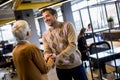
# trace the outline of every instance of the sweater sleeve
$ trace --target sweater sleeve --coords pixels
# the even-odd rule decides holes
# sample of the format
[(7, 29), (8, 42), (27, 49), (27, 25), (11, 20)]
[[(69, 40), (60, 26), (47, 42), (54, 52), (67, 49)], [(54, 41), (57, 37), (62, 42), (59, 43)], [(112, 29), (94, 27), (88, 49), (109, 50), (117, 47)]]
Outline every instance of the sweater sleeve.
[(40, 71), (42, 74), (46, 74), (51, 68), (54, 62), (52, 59), (49, 59), (47, 62), (47, 64), (44, 58), (42, 53), (41, 53), (39, 48), (37, 46), (33, 45), (31, 46), (32, 48), (32, 58), (34, 63)]
[(67, 27), (66, 25), (67, 32), (68, 44), (67, 48), (60, 53), (59, 56), (62, 55), (68, 55), (68, 56), (75, 52), (76, 48), (76, 42), (77, 42), (75, 30), (72, 24), (71, 23), (67, 23)]
[(44, 33), (42, 37), (43, 44), (44, 48), (44, 54), (51, 54), (52, 52), (51, 47), (50, 49), (49, 44), (46, 39), (45, 36), (47, 35)]

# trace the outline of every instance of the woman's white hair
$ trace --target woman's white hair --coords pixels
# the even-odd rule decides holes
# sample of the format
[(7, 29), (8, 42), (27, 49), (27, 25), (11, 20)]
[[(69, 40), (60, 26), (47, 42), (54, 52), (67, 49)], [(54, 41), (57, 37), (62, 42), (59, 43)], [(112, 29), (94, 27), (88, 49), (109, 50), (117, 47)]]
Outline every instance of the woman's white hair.
[(15, 22), (12, 28), (12, 32), (15, 37), (16, 37), (17, 41), (22, 40), (26, 40), (28, 37), (28, 35), (27, 35), (30, 30), (29, 26), (27, 21), (23, 20), (19, 20)]

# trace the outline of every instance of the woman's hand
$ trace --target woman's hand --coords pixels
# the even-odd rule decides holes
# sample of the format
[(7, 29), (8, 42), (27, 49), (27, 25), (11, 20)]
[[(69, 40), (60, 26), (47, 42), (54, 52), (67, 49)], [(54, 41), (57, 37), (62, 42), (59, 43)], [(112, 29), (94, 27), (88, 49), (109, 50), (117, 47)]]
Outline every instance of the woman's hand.
[(50, 56), (52, 56), (52, 53), (48, 54), (44, 54), (44, 57), (46, 61), (47, 61)]
[(52, 54), (44, 54), (44, 57), (46, 61), (46, 63), (49, 59), (50, 57), (55, 63), (56, 58), (56, 54), (54, 54), (50, 53)]
[(56, 59), (56, 55), (54, 54), (51, 55), (50, 54), (46, 61), (47, 62), (52, 61), (53, 65), (52, 64), (52, 68), (54, 68)]

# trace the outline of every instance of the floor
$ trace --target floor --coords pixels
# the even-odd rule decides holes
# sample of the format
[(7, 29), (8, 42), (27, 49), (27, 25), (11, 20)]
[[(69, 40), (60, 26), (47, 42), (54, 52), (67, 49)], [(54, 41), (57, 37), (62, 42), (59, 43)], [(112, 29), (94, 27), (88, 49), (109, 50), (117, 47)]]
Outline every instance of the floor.
[[(109, 73), (102, 78), (104, 80), (115, 80), (115, 74), (111, 72), (114, 72), (115, 70), (115, 68), (110, 66), (106, 65), (107, 73)], [(3, 78), (4, 74), (8, 74), (4, 77), (7, 78), (4, 80), (18, 80), (17, 75), (13, 75), (13, 78), (11, 78), (11, 73), (10, 75), (9, 70), (5, 69), (0, 69), (0, 80), (2, 80), (2, 76)], [(48, 74), (48, 79), (51, 80), (58, 80), (55, 70), (55, 67), (53, 70), (52, 68)], [(85, 68), (85, 69), (88, 79), (88, 80), (92, 80), (91, 75), (90, 69), (88, 64), (87, 66), (89, 67)], [(94, 80), (101, 80), (97, 77), (99, 77), (99, 71), (97, 68), (95, 71), (94, 69), (93, 76), (95, 77)]]
[(0, 69), (0, 80), (18, 80), (18, 78), (16, 72), (12, 72), (10, 69), (6, 68), (2, 69)]

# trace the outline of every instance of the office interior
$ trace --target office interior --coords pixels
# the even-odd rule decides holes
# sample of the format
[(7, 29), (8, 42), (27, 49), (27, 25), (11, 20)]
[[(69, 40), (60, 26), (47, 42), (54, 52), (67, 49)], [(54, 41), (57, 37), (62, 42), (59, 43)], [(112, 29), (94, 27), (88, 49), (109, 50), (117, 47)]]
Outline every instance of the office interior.
[[(120, 46), (120, 1), (118, 0), (1, 0), (0, 3), (0, 43), (1, 45), (0, 50), (0, 54), (4, 54), (11, 53), (16, 40), (12, 34), (11, 29), (13, 24), (16, 20), (21, 19), (27, 20), (30, 26), (32, 34), (31, 33), (32, 37), (30, 38), (30, 42), (35, 44), (40, 47), (41, 50), (44, 51), (41, 38), (42, 38), (42, 34), (49, 28), (44, 22), (40, 13), (41, 10), (47, 7), (50, 7), (56, 9), (58, 13), (58, 20), (61, 21), (67, 21), (72, 22), (75, 28), (77, 37), (82, 27), (83, 28), (88, 28), (88, 24), (91, 24), (92, 28), (91, 31), (86, 31), (85, 35), (86, 34), (91, 34), (91, 37), (86, 37), (87, 44), (90, 48), (91, 44), (103, 42), (104, 42), (110, 45), (110, 47), (106, 50), (98, 51), (100, 50), (96, 48), (99, 46), (105, 49), (106, 48), (105, 44), (103, 45), (95, 45), (93, 49), (97, 51), (93, 53), (88, 51), (89, 55), (89, 60), (83, 61), (83, 63), (86, 62), (87, 66), (85, 69), (87, 76), (89, 80), (120, 80), (120, 62), (119, 64), (120, 58), (119, 60)], [(58, 80), (55, 71), (55, 69), (53, 69), (48, 73), (49, 77), (49, 80)], [(104, 75), (102, 70), (101, 69), (101, 63), (104, 63), (106, 69), (106, 73)], [(108, 18), (109, 18), (112, 16), (113, 20), (112, 26), (108, 26)], [(94, 70), (92, 64), (89, 62), (93, 61), (91, 62), (97, 62), (98, 67)], [(3, 72), (4, 72), (1, 67), (0, 72), (2, 78), (3, 76)]]

